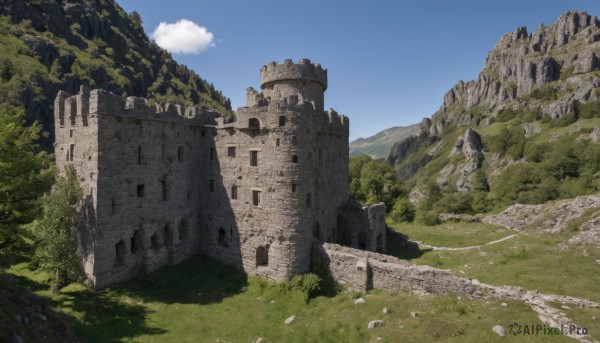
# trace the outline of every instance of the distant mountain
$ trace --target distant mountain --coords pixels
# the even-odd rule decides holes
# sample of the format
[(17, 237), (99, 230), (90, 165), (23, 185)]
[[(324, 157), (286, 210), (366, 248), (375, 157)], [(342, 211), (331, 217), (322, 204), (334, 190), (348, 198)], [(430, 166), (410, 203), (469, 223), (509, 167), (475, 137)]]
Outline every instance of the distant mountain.
[(417, 123), (406, 127), (393, 127), (382, 131), (368, 138), (359, 138), (351, 142), (350, 143), (350, 156), (358, 156), (362, 154), (366, 154), (375, 159), (385, 158), (389, 155), (391, 146), (395, 143), (402, 141), (418, 132), (419, 126)]
[[(210, 84), (188, 68), (175, 62), (172, 56), (149, 39), (143, 29), (140, 15), (135, 12), (128, 14), (113, 0), (12, 0), (0, 2), (0, 101), (25, 107), (26, 115), (29, 121), (39, 120), (46, 131), (53, 132), (53, 102), (59, 89), (75, 94), (83, 83), (93, 88), (101, 88), (119, 95), (145, 97), (152, 101), (178, 103), (183, 105), (202, 104), (226, 114), (232, 114), (229, 100)], [(43, 143), (45, 147), (51, 149), (53, 136)]]
[(466, 82), (460, 81), (445, 94), (441, 107), (433, 116), (422, 121), (417, 135), (395, 144), (391, 149), (388, 159), (403, 180), (412, 187), (411, 200), (427, 199), (425, 207), (448, 212), (480, 212), (516, 203), (541, 203), (548, 200), (571, 197), (600, 191), (600, 19), (585, 12), (571, 11), (560, 16), (553, 25), (542, 25), (530, 34), (524, 26), (504, 35), (487, 56), (483, 69), (476, 80)]

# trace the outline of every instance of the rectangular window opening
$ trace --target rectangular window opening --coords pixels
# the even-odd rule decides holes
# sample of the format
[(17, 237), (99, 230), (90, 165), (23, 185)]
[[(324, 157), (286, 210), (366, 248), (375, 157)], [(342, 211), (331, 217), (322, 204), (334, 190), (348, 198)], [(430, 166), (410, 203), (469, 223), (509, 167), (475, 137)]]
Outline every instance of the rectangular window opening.
[(180, 146), (179, 145), (177, 154), (178, 158), (178, 162), (183, 162), (184, 158), (184, 155), (183, 146)]
[(167, 201), (168, 199), (168, 185), (165, 179), (161, 180), (161, 197), (163, 201)]
[(236, 158), (236, 147), (228, 147), (228, 157), (234, 158), (235, 156)]
[(298, 163), (298, 156), (296, 155), (292, 155), (292, 163)]
[(145, 197), (145, 189), (144, 184), (138, 184), (137, 187), (137, 197)]
[(307, 208), (312, 206), (312, 200), (311, 193), (307, 193), (306, 200), (306, 206)]
[(143, 163), (142, 146), (140, 145), (137, 150), (137, 155), (138, 165), (142, 165)]
[(231, 199), (236, 199), (238, 198), (237, 191), (237, 185), (236, 187), (235, 185), (231, 187)]
[(252, 196), (253, 206), (259, 206), (261, 202), (261, 191), (252, 191)]
[(284, 116), (279, 116), (279, 126), (285, 126), (286, 122), (286, 117)]
[(257, 166), (258, 164), (258, 151), (250, 151), (250, 166)]
[(215, 190), (215, 182), (214, 180), (210, 180), (209, 183), (209, 190), (210, 192), (214, 192)]
[(293, 183), (292, 184), (292, 192), (295, 193), (297, 189), (297, 184)]
[(214, 160), (214, 148), (211, 147), (209, 151), (209, 160), (212, 160), (210, 161)]

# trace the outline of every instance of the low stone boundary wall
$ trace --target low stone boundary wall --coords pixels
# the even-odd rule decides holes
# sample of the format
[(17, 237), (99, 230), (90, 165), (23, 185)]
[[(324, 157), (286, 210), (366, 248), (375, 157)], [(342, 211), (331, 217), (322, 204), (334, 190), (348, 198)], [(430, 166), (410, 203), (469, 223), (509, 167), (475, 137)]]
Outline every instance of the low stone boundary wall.
[(321, 266), (328, 269), (335, 281), (360, 291), (364, 291), (375, 288), (387, 290), (407, 289), (423, 294), (432, 293), (437, 294), (460, 293), (473, 298), (481, 298), (488, 297), (509, 300), (518, 300), (527, 302), (546, 301), (554, 301), (573, 304), (584, 307), (600, 307), (598, 303), (583, 298), (546, 294), (535, 291), (527, 291), (519, 287), (511, 286), (495, 286), (482, 283), (477, 280), (455, 276), (448, 270), (444, 270), (422, 265), (415, 265), (392, 256), (346, 247), (331, 243), (325, 243), (313, 242), (313, 258), (318, 260)]
[(469, 279), (452, 276), (451, 271), (438, 269), (427, 266), (416, 266), (407, 261), (390, 256), (346, 247), (331, 243), (313, 244), (315, 258), (319, 258), (321, 264), (329, 270), (333, 278), (338, 282), (357, 290), (364, 291), (374, 288), (389, 290), (400, 289), (409, 289), (426, 293), (445, 294), (451, 292), (464, 293), (470, 296), (480, 296), (479, 287)]

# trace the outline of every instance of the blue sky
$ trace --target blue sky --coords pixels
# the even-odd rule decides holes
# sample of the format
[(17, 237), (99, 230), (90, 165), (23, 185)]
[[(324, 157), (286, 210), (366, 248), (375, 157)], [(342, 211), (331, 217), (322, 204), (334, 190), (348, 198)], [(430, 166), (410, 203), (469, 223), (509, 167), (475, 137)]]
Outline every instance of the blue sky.
[(349, 116), (351, 125), (350, 138), (367, 137), (387, 128), (412, 124), (432, 115), (441, 105), (444, 93), (460, 80), (476, 79), (488, 53), (502, 34), (526, 25), (530, 33), (541, 24), (551, 24), (563, 13), (569, 10), (587, 11), (590, 15), (600, 15), (600, 0), (563, 1), (554, 0), (392, 1), (321, 1), (254, 0), (186, 1), (116, 0), (127, 12), (136, 11), (141, 15), (146, 31), (150, 37), (160, 23), (171, 24), (183, 19), (196, 23), (196, 32), (203, 37), (192, 44), (211, 43), (200, 53), (173, 53), (175, 60), (191, 68), (231, 99), (233, 107), (244, 106), (246, 86), (259, 87), (259, 68), (266, 63), (291, 58), (296, 62), (301, 58), (308, 58), (328, 69), (329, 82), (325, 106)]

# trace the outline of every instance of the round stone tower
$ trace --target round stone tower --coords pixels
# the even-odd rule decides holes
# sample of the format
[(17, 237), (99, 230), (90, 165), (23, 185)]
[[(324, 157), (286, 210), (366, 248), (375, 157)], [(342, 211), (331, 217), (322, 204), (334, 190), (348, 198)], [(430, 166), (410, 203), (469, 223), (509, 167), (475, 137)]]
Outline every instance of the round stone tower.
[(290, 104), (306, 102), (314, 102), (316, 111), (320, 113), (324, 110), (324, 92), (327, 88), (327, 70), (322, 68), (319, 64), (314, 64), (308, 59), (301, 59), (298, 64), (294, 64), (291, 59), (286, 59), (283, 64), (279, 64), (272, 62), (262, 67), (260, 72), (261, 86), (264, 96), (268, 100), (285, 100)]
[(281, 63), (271, 62), (260, 69), (261, 94), (250, 87), (247, 91), (247, 106), (238, 108), (236, 123), (221, 125), (216, 156), (222, 156), (220, 168), (225, 189), (235, 189), (236, 195), (224, 200), (231, 206), (232, 214), (219, 216), (211, 209), (212, 223), (208, 223), (216, 238), (219, 227), (233, 227), (232, 236), (239, 248), (233, 243), (226, 247), (215, 243), (205, 251), (222, 260), (237, 261), (240, 256), (243, 269), (250, 274), (257, 274), (275, 280), (287, 279), (310, 270), (312, 241), (336, 241), (338, 210), (348, 199), (348, 120), (334, 111), (324, 112), (324, 92), (327, 87), (327, 70), (303, 58), (296, 64), (289, 59)]

